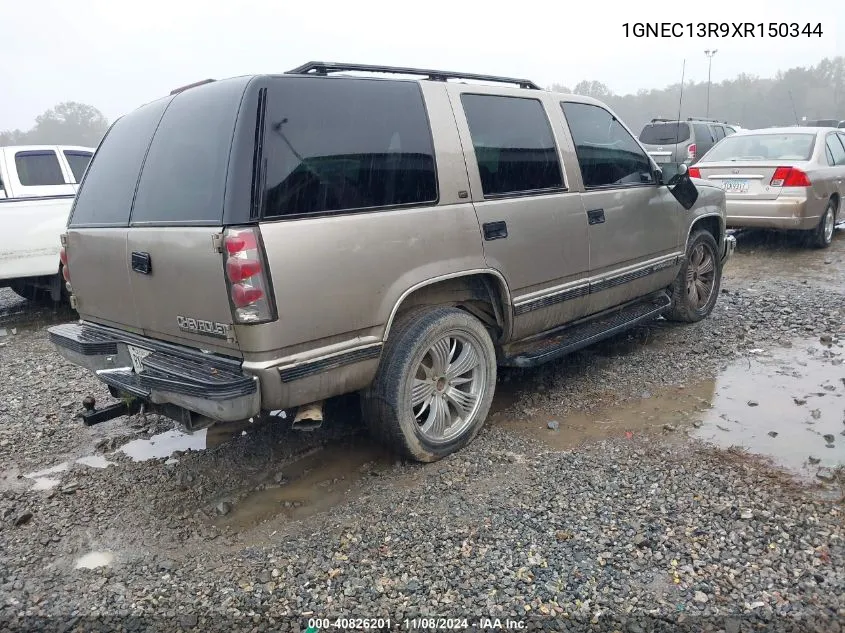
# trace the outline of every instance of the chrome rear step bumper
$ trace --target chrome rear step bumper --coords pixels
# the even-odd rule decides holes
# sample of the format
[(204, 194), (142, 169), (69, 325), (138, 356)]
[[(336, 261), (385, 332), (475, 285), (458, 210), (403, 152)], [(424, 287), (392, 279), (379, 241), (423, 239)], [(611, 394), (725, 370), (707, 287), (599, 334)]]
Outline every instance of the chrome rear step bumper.
[[(50, 338), (61, 356), (73, 363), (93, 371), (101, 381), (116, 391), (128, 394), (156, 405), (172, 405), (217, 421), (235, 421), (247, 419), (258, 414), (260, 410), (260, 392), (257, 377), (243, 374), (239, 360), (208, 354), (189, 348), (170, 344), (91, 323), (81, 322), (54, 326), (48, 329)], [(129, 346), (142, 350), (146, 355), (141, 359), (131, 357)]]

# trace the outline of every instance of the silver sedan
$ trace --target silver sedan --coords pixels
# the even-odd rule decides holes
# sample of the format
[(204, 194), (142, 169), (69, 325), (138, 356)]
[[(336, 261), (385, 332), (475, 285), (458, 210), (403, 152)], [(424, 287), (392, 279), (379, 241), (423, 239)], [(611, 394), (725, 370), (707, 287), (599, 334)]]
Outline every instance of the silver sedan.
[(690, 175), (720, 185), (726, 193), (728, 228), (755, 227), (806, 231), (815, 247), (825, 248), (831, 244), (835, 224), (841, 220), (843, 199), (845, 195), (845, 131), (832, 128), (800, 128), (792, 127), (740, 131), (720, 141), (690, 170)]

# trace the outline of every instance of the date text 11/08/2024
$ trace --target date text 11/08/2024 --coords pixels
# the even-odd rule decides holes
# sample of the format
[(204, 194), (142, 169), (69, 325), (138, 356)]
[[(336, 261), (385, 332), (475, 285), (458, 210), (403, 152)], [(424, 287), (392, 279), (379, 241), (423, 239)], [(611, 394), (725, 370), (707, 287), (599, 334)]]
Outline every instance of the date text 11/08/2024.
[(523, 630), (526, 626), (525, 621), (507, 618), (494, 618), (484, 617), (475, 619), (463, 618), (450, 618), (423, 617), (419, 618), (409, 618), (399, 621), (393, 621), (389, 618), (310, 618), (304, 633), (315, 633), (321, 630), (391, 630), (393, 624), (397, 625), (400, 630), (414, 631), (477, 630)]
[(679, 22), (637, 22), (622, 24), (625, 37), (642, 38), (711, 38), (777, 38), (822, 37), (823, 31), (821, 23), (769, 22), (765, 23), (740, 22), (736, 23), (714, 22), (683, 23)]

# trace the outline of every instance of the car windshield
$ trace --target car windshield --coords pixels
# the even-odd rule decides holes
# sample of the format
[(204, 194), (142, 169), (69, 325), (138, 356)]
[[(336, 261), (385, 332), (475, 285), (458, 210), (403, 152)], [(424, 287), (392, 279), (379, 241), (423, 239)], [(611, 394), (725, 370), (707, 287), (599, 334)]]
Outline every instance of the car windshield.
[(668, 123), (651, 123), (646, 125), (641, 132), (639, 136), (640, 143), (648, 144), (671, 144), (683, 142), (689, 139), (690, 135), (690, 131), (688, 123), (670, 122)]
[(721, 141), (709, 152), (702, 158), (702, 162), (769, 160), (767, 159), (804, 161), (809, 160), (812, 154), (815, 140), (815, 134), (786, 133), (784, 134), (766, 134), (734, 135), (727, 137)]

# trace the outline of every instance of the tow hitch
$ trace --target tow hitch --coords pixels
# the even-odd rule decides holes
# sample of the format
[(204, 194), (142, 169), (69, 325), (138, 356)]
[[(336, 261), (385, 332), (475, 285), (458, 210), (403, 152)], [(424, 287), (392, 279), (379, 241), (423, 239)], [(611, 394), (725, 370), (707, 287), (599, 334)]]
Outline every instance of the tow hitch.
[(96, 402), (94, 396), (86, 396), (83, 400), (82, 404), (84, 410), (77, 415), (87, 427), (114, 419), (118, 417), (131, 415), (140, 412), (143, 402), (135, 398), (125, 399), (118, 403), (99, 409), (95, 408)]

